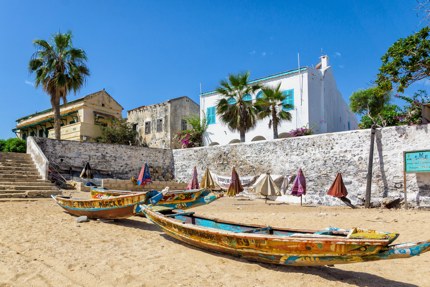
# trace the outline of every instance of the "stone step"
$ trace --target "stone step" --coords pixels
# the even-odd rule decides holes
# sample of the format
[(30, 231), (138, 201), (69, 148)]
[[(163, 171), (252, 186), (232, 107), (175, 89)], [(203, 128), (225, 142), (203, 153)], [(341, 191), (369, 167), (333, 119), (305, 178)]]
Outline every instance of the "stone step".
[(33, 175), (24, 175), (20, 174), (18, 175), (4, 174), (0, 174), (0, 182), (8, 181), (11, 179), (18, 179), (23, 180), (34, 181), (40, 178), (39, 176)]
[(32, 198), (39, 197), (44, 198), (49, 197), (52, 195), (56, 195), (61, 194), (61, 190), (52, 191), (54, 190), (29, 190), (25, 192), (5, 193), (1, 193), (0, 191), (0, 198)]
[(21, 165), (15, 165), (9, 164), (11, 165), (4, 165), (0, 164), (0, 170), (14, 170), (31, 169), (35, 169), (37, 168), (33, 165), (35, 164)]
[(27, 159), (7, 159), (1, 158), (0, 161), (0, 163), (25, 163), (23, 164), (29, 163), (33, 163), (32, 159), (31, 158)]
[(15, 178), (1, 179), (0, 177), (0, 183), (3, 184), (7, 184), (18, 185), (18, 183), (21, 184), (27, 184), (32, 183), (30, 184), (37, 183), (50, 182), (42, 179), (39, 178), (39, 177), (30, 181), (26, 179), (19, 178)]
[(6, 152), (0, 152), (0, 158), (31, 158), (31, 155), (26, 153), (22, 153)]
[(53, 186), (54, 184), (49, 181), (37, 180), (39, 181), (34, 181), (30, 182), (26, 181), (8, 181), (2, 182), (1, 181), (0, 186), (26, 186), (30, 185), (35, 187), (38, 186)]
[(8, 185), (10, 186), (4, 186), (0, 185), (0, 193), (7, 193), (20, 191), (35, 190), (58, 190), (58, 188), (52, 185), (48, 186), (49, 185), (41, 186), (34, 186), (30, 185), (16, 186)]
[(39, 171), (36, 169), (30, 169), (12, 170), (8, 170), (0, 169), (0, 175), (25, 175), (40, 176)]

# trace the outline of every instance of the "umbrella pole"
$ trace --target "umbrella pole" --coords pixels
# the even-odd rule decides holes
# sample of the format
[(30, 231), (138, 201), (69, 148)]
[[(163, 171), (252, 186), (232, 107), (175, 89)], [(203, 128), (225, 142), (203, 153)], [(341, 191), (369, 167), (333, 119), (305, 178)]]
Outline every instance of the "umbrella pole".
[(300, 197), (300, 203), (302, 207), (302, 194)]
[(268, 198), (266, 194), (265, 200), (265, 204), (267, 204), (267, 200)]

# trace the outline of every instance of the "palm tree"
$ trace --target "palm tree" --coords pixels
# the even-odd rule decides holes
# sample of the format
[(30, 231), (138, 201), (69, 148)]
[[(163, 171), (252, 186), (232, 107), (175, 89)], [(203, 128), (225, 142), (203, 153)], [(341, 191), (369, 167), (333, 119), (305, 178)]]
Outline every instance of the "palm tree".
[(72, 46), (72, 35), (70, 31), (64, 34), (58, 33), (53, 35), (51, 44), (44, 40), (37, 40), (33, 41), (37, 49), (29, 63), (29, 67), (30, 73), (36, 73), (35, 84), (36, 89), (41, 85), (43, 89), (50, 97), (51, 104), (54, 112), (54, 122), (55, 138), (60, 140), (61, 136), (60, 130), (61, 126), (60, 105), (60, 98), (65, 105), (67, 102), (67, 95), (71, 90), (75, 93), (80, 90), (89, 74), (89, 70), (85, 64), (87, 59), (86, 54), (82, 49), (77, 49)]
[(278, 127), (282, 121), (291, 121), (291, 113), (286, 110), (294, 108), (292, 105), (284, 103), (286, 97), (280, 89), (280, 83), (276, 88), (266, 87), (262, 87), (262, 97), (257, 99), (255, 106), (258, 112), (257, 116), (261, 119), (268, 117), (270, 117), (269, 128), (273, 128), (273, 135), (274, 139), (278, 139)]
[(219, 87), (215, 90), (223, 97), (217, 102), (217, 112), (220, 116), (221, 121), (225, 123), (233, 131), (239, 131), (241, 142), (245, 142), (245, 133), (256, 125), (256, 112), (249, 95), (259, 89), (261, 85), (255, 84), (251, 85), (249, 82), (249, 72), (240, 74), (235, 75), (231, 74), (228, 78), (228, 81), (222, 80)]

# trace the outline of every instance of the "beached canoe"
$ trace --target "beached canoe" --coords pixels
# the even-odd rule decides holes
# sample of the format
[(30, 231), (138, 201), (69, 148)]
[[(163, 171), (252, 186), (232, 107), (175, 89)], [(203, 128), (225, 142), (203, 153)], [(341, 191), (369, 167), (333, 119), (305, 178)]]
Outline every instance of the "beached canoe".
[[(207, 189), (195, 189), (193, 190), (173, 190), (163, 194), (163, 198), (158, 202), (157, 206), (161, 206), (172, 209), (186, 209), (202, 205), (208, 204), (214, 201), (222, 196), (222, 193), (218, 193), (216, 194)], [(103, 198), (107, 198), (129, 194), (134, 192), (128, 191), (123, 191), (111, 190), (100, 188), (92, 188), (91, 191), (91, 197), (97, 199)]]
[(145, 203), (150, 195), (146, 192), (141, 192), (137, 193), (133, 193), (102, 199), (77, 199), (61, 196), (51, 196), (55, 201), (59, 205), (69, 213), (76, 216), (87, 216), (88, 218), (99, 219), (121, 219), (130, 217), (134, 215), (137, 205)]
[(315, 266), (341, 264), (410, 257), (415, 256), (430, 250), (430, 241), (390, 245), (398, 236), (398, 234), (356, 228), (349, 230), (330, 228), (319, 231), (276, 228), (265, 226), (239, 224), (195, 215), (191, 212), (182, 212), (167, 214), (162, 214), (153, 210), (148, 205), (141, 205), (142, 210), (149, 219), (169, 235), (181, 241), (196, 247), (211, 251), (224, 253), (260, 262), (296, 266)]

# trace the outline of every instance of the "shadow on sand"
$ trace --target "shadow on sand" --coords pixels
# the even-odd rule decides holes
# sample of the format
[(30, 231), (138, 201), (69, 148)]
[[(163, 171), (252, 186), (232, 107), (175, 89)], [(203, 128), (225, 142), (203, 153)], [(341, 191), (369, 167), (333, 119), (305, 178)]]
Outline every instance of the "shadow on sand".
[(244, 262), (257, 264), (262, 267), (273, 271), (289, 273), (308, 274), (315, 275), (327, 280), (347, 283), (353, 286), (368, 287), (378, 287), (382, 286), (399, 287), (418, 287), (418, 285), (401, 282), (384, 278), (377, 275), (361, 272), (350, 271), (339, 269), (332, 267), (321, 266), (319, 267), (306, 267), (286, 266), (254, 262), (228, 255), (200, 249), (190, 245), (186, 244), (163, 233), (160, 235), (170, 241), (184, 246), (185, 247), (200, 251), (207, 252), (214, 255), (228, 259), (235, 259)]

